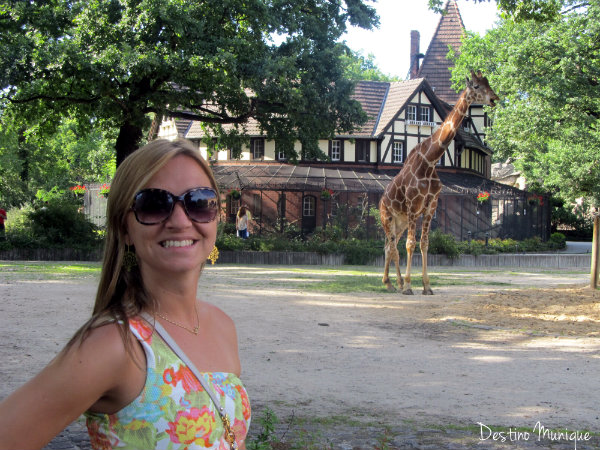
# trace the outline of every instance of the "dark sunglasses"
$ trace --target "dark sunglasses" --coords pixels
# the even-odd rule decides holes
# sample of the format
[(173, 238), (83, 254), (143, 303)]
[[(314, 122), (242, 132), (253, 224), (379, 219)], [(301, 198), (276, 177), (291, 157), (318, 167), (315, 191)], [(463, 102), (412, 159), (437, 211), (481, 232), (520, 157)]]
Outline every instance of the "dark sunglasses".
[(198, 187), (189, 190), (181, 195), (177, 196), (168, 191), (160, 189), (145, 189), (140, 191), (135, 195), (132, 209), (138, 222), (144, 225), (153, 225), (162, 223), (168, 219), (171, 215), (177, 202), (181, 202), (184, 210), (189, 219), (195, 222), (202, 223), (209, 223), (216, 219), (218, 208), (217, 194), (214, 189), (207, 187)]

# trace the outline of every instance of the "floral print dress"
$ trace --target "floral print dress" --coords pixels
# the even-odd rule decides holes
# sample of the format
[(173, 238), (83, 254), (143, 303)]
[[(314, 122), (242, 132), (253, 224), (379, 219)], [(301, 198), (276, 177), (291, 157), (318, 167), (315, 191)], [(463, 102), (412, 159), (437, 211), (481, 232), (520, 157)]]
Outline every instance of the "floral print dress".
[[(224, 428), (217, 409), (197, 378), (152, 328), (140, 318), (130, 319), (130, 329), (143, 346), (146, 355), (147, 373), (145, 385), (139, 396), (130, 404), (114, 414), (85, 413), (92, 449), (97, 450), (122, 449), (141, 449), (190, 450), (199, 449), (230, 450), (224, 435)], [(244, 441), (250, 424), (251, 410), (246, 390), (237, 376), (231, 373), (211, 372), (203, 374), (208, 385), (212, 385), (232, 425), (239, 446)]]

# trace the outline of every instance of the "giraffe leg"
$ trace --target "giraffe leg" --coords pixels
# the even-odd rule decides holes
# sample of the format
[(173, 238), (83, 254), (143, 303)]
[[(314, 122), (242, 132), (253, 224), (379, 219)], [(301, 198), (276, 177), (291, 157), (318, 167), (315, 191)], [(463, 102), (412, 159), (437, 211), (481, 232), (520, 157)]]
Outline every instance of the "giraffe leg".
[(394, 251), (397, 253), (397, 242), (395, 238), (395, 234), (392, 229), (393, 227), (393, 218), (383, 202), (380, 205), (380, 211), (382, 223), (385, 234), (385, 248), (384, 246), (385, 255), (384, 272), (382, 281), (386, 286), (388, 291), (396, 291), (389, 279), (389, 268)]
[(406, 295), (414, 295), (411, 286), (411, 274), (412, 256), (414, 252), (416, 245), (416, 221), (414, 217), (410, 217), (409, 220), (407, 238), (406, 244), (407, 258), (407, 264), (405, 278), (405, 284), (402, 293)]
[(433, 292), (430, 286), (430, 282), (428, 274), (427, 259), (428, 254), (429, 238), (430, 225), (432, 218), (433, 213), (430, 211), (435, 210), (437, 201), (433, 203), (433, 209), (429, 208), (427, 212), (424, 214), (423, 219), (422, 232), (421, 236), (420, 245), (422, 257), (422, 269), (423, 291), (423, 295), (433, 295)]
[(398, 251), (397, 244), (399, 241), (401, 236), (405, 229), (403, 229), (396, 234), (396, 243), (394, 249), (394, 253), (393, 255), (396, 272), (398, 288), (403, 292), (404, 286), (404, 281), (401, 273), (399, 253)]
[(386, 286), (388, 291), (392, 292), (396, 290), (391, 283), (389, 277), (389, 268), (394, 252), (397, 254), (397, 243), (394, 235), (388, 236), (386, 232), (385, 247), (385, 258), (384, 273), (382, 281)]

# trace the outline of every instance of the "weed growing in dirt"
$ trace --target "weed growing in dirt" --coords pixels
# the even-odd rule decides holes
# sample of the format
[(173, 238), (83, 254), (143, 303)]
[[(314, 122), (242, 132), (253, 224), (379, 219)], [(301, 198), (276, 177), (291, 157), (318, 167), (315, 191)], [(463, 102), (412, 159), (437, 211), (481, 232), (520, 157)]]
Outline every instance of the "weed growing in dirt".
[(25, 263), (4, 263), (0, 264), (0, 270), (3, 275), (7, 275), (16, 276), (24, 278), (30, 278), (36, 275), (42, 275), (45, 279), (68, 278), (80, 278), (83, 276), (95, 276), (100, 274), (101, 267), (99, 263), (83, 263), (71, 264), (48, 262), (29, 262)]

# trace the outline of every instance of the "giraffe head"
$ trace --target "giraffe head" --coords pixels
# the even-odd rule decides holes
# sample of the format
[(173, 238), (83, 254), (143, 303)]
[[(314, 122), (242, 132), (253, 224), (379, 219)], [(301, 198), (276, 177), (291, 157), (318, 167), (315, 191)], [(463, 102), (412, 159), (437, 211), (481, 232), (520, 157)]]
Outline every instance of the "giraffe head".
[(466, 78), (467, 86), (467, 95), (471, 97), (473, 103), (479, 103), (493, 107), (496, 106), (494, 102), (500, 100), (500, 99), (490, 87), (487, 78), (482, 75), (481, 71), (477, 71), (477, 75), (474, 71), (471, 71), (471, 79)]

